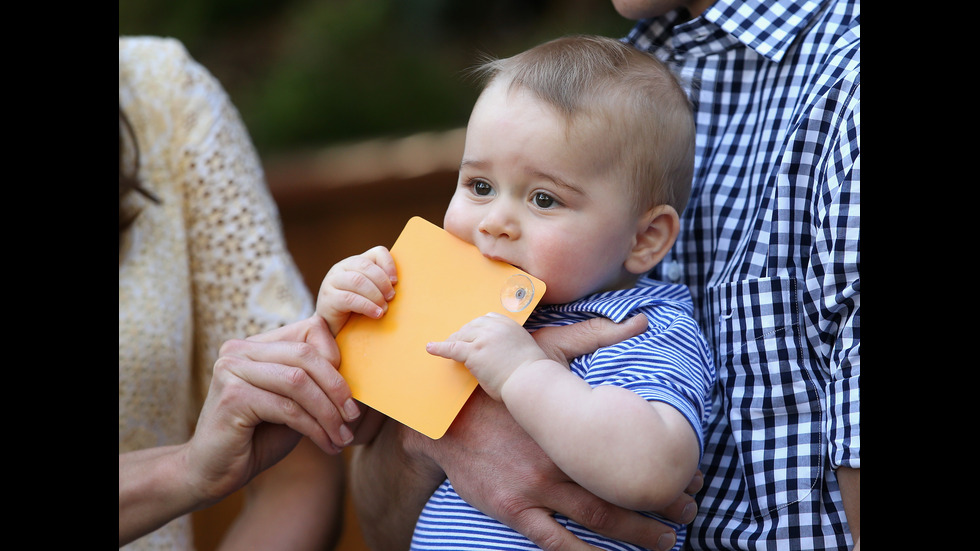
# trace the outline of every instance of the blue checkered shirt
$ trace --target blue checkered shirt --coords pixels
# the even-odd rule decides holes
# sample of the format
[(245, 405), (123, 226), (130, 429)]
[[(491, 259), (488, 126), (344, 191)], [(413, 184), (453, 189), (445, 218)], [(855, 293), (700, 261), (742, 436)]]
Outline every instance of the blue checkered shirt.
[(842, 549), (852, 545), (834, 469), (840, 466), (860, 468), (860, 135), (860, 1), (719, 0), (700, 17), (685, 21), (684, 10), (639, 23), (624, 40), (668, 62), (688, 87), (695, 110), (697, 133), (695, 178), (678, 243), (651, 277), (689, 285), (698, 318), (711, 344), (718, 378), (702, 466), (707, 482), (699, 497), (699, 513), (687, 536), (690, 549)]

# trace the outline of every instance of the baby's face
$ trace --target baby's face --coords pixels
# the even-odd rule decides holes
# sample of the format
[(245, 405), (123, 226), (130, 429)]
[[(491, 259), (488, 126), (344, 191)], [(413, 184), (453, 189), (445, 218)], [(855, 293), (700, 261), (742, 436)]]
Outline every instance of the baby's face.
[(602, 139), (600, 131), (566, 133), (566, 121), (550, 106), (522, 90), (508, 91), (504, 85), (491, 84), (475, 105), (469, 122), (457, 188), (445, 215), (444, 228), (452, 234), (478, 247), (484, 256), (512, 264), (543, 280), (548, 288), (543, 303), (564, 303), (598, 291), (621, 288), (629, 275), (624, 266), (640, 226), (640, 218), (631, 204), (627, 186), (610, 162), (600, 162), (592, 139)]

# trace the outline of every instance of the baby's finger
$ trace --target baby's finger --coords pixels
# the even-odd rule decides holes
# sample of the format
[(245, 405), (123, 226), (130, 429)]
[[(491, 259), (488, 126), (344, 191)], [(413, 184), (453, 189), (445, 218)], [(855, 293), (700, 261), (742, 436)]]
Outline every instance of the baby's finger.
[(378, 319), (387, 312), (388, 307), (388, 303), (382, 299), (373, 300), (359, 293), (347, 290), (335, 289), (328, 295), (324, 295), (329, 301), (332, 307), (342, 312), (346, 312), (360, 314), (374, 319)]
[(394, 259), (387, 248), (383, 246), (377, 246), (365, 252), (364, 255), (374, 261), (385, 273), (392, 283), (397, 282), (397, 268)]
[(426, 347), (426, 351), (430, 354), (462, 363), (465, 363), (469, 353), (470, 343), (465, 341), (452, 339), (444, 341), (427, 343)]
[(360, 295), (381, 307), (394, 298), (395, 290), (393, 285), (387, 274), (377, 265), (365, 258), (361, 257), (357, 261), (347, 265), (330, 279), (335, 290), (351, 292)]

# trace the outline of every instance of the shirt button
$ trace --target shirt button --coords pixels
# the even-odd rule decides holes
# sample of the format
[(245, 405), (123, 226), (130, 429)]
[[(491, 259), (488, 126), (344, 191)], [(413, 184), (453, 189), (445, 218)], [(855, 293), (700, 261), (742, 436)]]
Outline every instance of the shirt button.
[(679, 283), (682, 273), (681, 265), (675, 260), (671, 260), (667, 267), (666, 274), (669, 280), (673, 283)]

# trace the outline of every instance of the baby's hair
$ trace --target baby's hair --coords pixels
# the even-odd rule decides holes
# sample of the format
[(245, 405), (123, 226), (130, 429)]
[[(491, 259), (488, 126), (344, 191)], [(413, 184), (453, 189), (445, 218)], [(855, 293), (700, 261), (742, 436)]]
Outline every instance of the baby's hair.
[(611, 131), (608, 139), (596, 140), (595, 147), (617, 166), (631, 167), (624, 175), (630, 179), (637, 211), (641, 212), (658, 204), (670, 204), (680, 213), (685, 207), (690, 194), (694, 154), (694, 124), (690, 103), (676, 76), (655, 57), (614, 39), (597, 36), (572, 35), (552, 40), (508, 58), (501, 59), (485, 56), (472, 72), (487, 88), (493, 83), (507, 84), (509, 90), (524, 89), (552, 106), (566, 119), (570, 132), (580, 120), (589, 121), (584, 130), (607, 128)]

